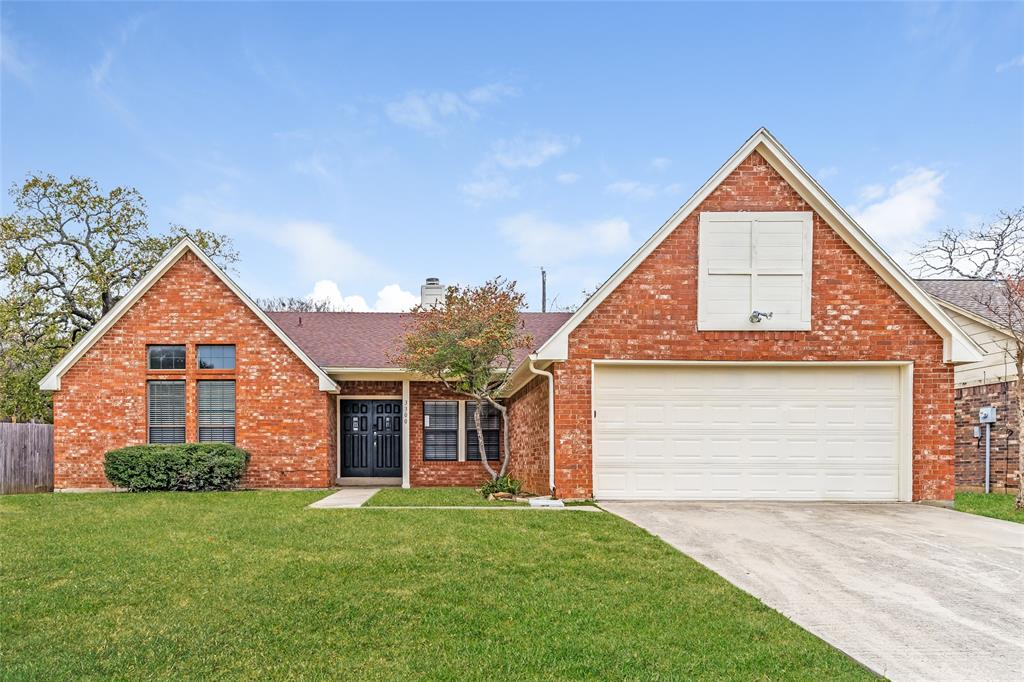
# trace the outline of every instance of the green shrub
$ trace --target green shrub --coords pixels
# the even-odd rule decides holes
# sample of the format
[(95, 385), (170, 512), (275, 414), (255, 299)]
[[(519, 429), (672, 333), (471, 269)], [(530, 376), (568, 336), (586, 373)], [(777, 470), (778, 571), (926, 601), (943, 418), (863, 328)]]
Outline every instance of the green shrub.
[(116, 486), (133, 491), (167, 490), (176, 491), (229, 490), (237, 486), (250, 458), (248, 452), (226, 443), (188, 443), (177, 445), (148, 445), (132, 446), (110, 451), (105, 454), (104, 469), (107, 479)]
[(522, 489), (522, 482), (508, 476), (504, 476), (493, 480), (486, 481), (480, 488), (480, 492), (485, 498), (494, 493), (505, 492), (515, 494), (519, 494)]

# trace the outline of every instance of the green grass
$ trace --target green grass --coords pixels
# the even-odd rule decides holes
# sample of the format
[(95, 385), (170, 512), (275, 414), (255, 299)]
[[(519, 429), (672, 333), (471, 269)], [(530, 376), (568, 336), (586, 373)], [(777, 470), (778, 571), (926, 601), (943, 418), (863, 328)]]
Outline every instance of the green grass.
[(310, 510), (303, 507), (324, 494), (309, 492), (8, 495), (0, 501), (0, 675), (5, 679), (297, 678), (489, 680), (500, 679), (845, 679), (870, 677), (855, 662), (647, 533), (610, 514), (552, 513), (481, 514), (455, 510)]
[(383, 488), (367, 501), (364, 506), (485, 506), (518, 505), (525, 504), (508, 501), (489, 501), (473, 488), (463, 487), (425, 487), (423, 488)]
[(1024, 511), (1015, 509), (1015, 494), (978, 493), (958, 492), (955, 496), (954, 508), (959, 511), (1020, 523), (1024, 523)]

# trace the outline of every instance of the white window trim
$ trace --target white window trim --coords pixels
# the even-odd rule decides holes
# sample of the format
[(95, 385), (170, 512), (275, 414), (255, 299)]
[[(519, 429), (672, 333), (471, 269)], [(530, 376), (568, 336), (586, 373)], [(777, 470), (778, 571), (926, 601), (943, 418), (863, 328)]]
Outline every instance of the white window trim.
[[(701, 212), (699, 219), (698, 252), (698, 274), (697, 281), (698, 293), (697, 330), (702, 331), (807, 331), (811, 329), (811, 273), (813, 257), (813, 213), (808, 211), (795, 212)], [(772, 319), (763, 319), (757, 323), (751, 322), (747, 317), (731, 322), (713, 322), (706, 319), (707, 305), (704, 301), (705, 277), (712, 275), (738, 274), (751, 276), (751, 297), (753, 308), (757, 310), (758, 275), (801, 275), (803, 279), (800, 322), (796, 323)], [(800, 269), (786, 270), (771, 269), (762, 271), (757, 265), (757, 223), (799, 219), (803, 224), (803, 256)], [(732, 268), (710, 272), (706, 265), (704, 230), (717, 222), (732, 222), (748, 220), (751, 224), (751, 265), (746, 268)]]

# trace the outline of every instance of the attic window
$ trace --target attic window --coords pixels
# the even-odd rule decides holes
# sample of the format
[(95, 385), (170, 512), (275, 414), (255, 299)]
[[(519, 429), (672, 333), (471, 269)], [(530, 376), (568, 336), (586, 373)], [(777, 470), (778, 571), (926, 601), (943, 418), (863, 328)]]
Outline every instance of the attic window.
[(151, 345), (147, 347), (148, 365), (148, 369), (153, 370), (185, 370), (185, 345)]
[(812, 241), (812, 212), (709, 212), (700, 214), (699, 237), (698, 330), (743, 330), (758, 331), (810, 329)]

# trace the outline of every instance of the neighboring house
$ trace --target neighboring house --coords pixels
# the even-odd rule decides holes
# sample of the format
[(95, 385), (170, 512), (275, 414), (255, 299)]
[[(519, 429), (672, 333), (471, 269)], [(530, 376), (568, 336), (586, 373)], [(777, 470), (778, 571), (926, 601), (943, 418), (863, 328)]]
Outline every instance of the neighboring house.
[[(766, 130), (759, 130), (572, 315), (524, 314), (537, 347), (516, 366), (507, 399), (513, 450), (512, 472), (536, 493), (612, 499), (951, 500), (954, 488), (953, 365), (981, 360), (981, 349), (857, 225)], [(40, 386), (54, 391), (56, 488), (103, 487), (102, 453), (133, 442), (232, 438), (253, 455), (245, 483), (256, 486), (318, 486), (370, 477), (407, 485), (467, 485), (484, 478), (466, 433), (467, 409), (460, 397), (391, 365), (388, 352), (401, 337), (403, 317), (380, 313), (263, 313), (191, 243), (181, 243), (45, 377)]]
[(997, 422), (990, 427), (990, 473), (991, 489), (997, 491), (1016, 489), (1019, 484), (1019, 434), (1015, 424), (1017, 404), (1012, 392), (1016, 381), (1015, 352), (1016, 344), (1000, 323), (998, 309), (990, 309), (1001, 300), (1001, 284), (989, 281), (967, 280), (918, 280), (919, 285), (936, 299), (952, 318), (984, 351), (983, 360), (956, 366), (954, 375), (956, 414), (956, 485), (961, 490), (983, 490), (985, 477), (985, 437), (975, 437), (975, 426), (985, 433), (978, 416), (981, 407), (995, 406), (997, 410)]

